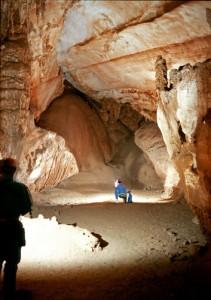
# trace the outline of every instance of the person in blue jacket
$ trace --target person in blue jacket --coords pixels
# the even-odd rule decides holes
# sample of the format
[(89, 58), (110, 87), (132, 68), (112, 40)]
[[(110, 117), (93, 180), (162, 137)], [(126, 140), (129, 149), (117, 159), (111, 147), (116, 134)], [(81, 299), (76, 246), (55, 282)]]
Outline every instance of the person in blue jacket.
[(116, 202), (120, 199), (118, 198), (122, 198), (125, 204), (127, 201), (127, 190), (125, 186), (119, 178), (115, 183), (115, 192), (114, 190)]

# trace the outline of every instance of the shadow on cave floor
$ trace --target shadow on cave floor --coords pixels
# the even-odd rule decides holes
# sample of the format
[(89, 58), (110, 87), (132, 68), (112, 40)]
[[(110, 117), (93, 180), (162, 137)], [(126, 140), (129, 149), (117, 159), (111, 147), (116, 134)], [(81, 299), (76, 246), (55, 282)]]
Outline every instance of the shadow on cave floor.
[(24, 256), (20, 266), (18, 276), (18, 289), (32, 291), (32, 299), (37, 300), (92, 300), (103, 299), (107, 300), (120, 299), (127, 300), (132, 299), (137, 300), (141, 299), (145, 300), (158, 299), (166, 300), (171, 299), (180, 299), (184, 297), (191, 300), (208, 299), (206, 295), (209, 291), (211, 264), (211, 256), (209, 251), (205, 251), (207, 244), (198, 224), (194, 220), (193, 214), (184, 202), (157, 204), (135, 203), (131, 205), (108, 203), (99, 203), (83, 205), (57, 205), (49, 206), (34, 203), (33, 218), (41, 214), (46, 218), (56, 217), (60, 224), (70, 224), (74, 227), (84, 228), (94, 233), (108, 243), (106, 247), (97, 252), (90, 252), (76, 251), (70, 260), (66, 259), (65, 263), (53, 261), (47, 264), (37, 263), (32, 261), (28, 264), (24, 263)]
[(91, 299), (95, 300), (100, 299), (109, 300), (120, 299), (127, 300), (131, 299), (138, 300), (152, 300), (157, 299), (161, 300), (178, 299), (200, 300), (209, 299), (210, 282), (204, 279), (204, 273), (199, 273), (189, 264), (182, 266), (178, 264), (171, 272), (163, 271), (169, 267), (161, 263), (156, 263), (156, 268), (161, 269), (160, 276), (152, 272), (152, 268), (146, 266), (128, 266), (108, 269), (103, 268), (92, 270), (92, 269), (81, 271), (69, 270), (69, 272), (60, 276), (58, 274), (53, 277), (46, 274), (46, 277), (36, 278), (31, 277), (26, 280), (20, 278), (18, 283), (19, 289), (24, 288), (32, 293), (20, 300), (28, 299), (57, 300), (84, 300)]

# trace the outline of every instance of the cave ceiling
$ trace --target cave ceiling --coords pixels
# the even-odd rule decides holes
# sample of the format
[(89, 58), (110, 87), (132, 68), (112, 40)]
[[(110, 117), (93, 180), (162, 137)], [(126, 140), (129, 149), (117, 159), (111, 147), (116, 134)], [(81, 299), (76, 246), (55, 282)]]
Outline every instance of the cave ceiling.
[(210, 34), (211, 6), (210, 1), (73, 1), (69, 0), (56, 1), (52, 0), (30, 1), (23, 0), (15, 1), (3, 1), (2, 35), (12, 35), (16, 30), (16, 35), (25, 33), (29, 47), (30, 59), (31, 86), (30, 91), (31, 95), (30, 106), (36, 119), (46, 109), (53, 99), (62, 94), (64, 78), (76, 88), (96, 101), (116, 101), (120, 103), (129, 103), (131, 107), (139, 112), (147, 118), (155, 121), (157, 97), (156, 90), (154, 65), (157, 56), (162, 55), (167, 61), (168, 70), (182, 66), (188, 63), (193, 64), (204, 61), (210, 57), (210, 48), (211, 38)]
[(157, 56), (162, 55), (166, 59), (168, 70), (179, 67), (188, 63), (193, 64), (204, 61), (209, 58), (211, 53), (210, 45), (211, 39), (210, 32), (210, 15), (211, 3), (207, 1), (79, 1), (68, 10), (56, 48), (57, 54), (57, 60), (67, 79), (76, 87), (92, 98), (97, 100), (106, 99), (123, 103), (130, 103), (132, 107), (150, 119), (155, 120), (156, 102), (156, 93), (154, 63)]

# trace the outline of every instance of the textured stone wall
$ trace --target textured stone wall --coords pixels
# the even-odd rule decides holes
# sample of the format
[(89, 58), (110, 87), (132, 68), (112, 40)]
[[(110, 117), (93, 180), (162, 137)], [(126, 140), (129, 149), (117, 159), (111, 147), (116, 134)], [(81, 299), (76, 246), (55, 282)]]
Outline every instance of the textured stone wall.
[(0, 85), (0, 157), (11, 156), (16, 156), (19, 149), (19, 142), (30, 130), (33, 123), (30, 122), (31, 118), (29, 109), (30, 103), (30, 55), (29, 46), (27, 38), (27, 17), (26, 19), (27, 10), (26, 3), (22, 1), (1, 1), (1, 37), (0, 68), (1, 68)]
[(157, 82), (157, 87), (159, 95), (159, 102), (157, 114), (157, 121), (161, 131), (171, 160), (179, 172), (183, 184), (186, 200), (190, 206), (198, 216), (204, 229), (211, 234), (211, 163), (210, 140), (210, 134), (211, 126), (210, 122), (211, 74), (211, 61), (209, 60), (203, 63), (199, 63), (195, 66), (187, 65), (178, 70), (171, 70), (168, 81), (166, 81), (167, 71), (166, 62), (160, 57), (158, 57), (156, 66)]
[(0, 85), (0, 158), (9, 157), (13, 157), (17, 159), (19, 163), (19, 170), (17, 173), (17, 177), (28, 185), (31, 190), (39, 190), (47, 186), (52, 186), (64, 179), (78, 172), (78, 168), (77, 163), (73, 155), (65, 145), (65, 140), (55, 134), (36, 128), (34, 121), (45, 108), (49, 105), (50, 101), (63, 92), (63, 78), (56, 60), (55, 50), (55, 46), (59, 31), (63, 23), (65, 12), (72, 2), (70, 1), (40, 1), (32, 0), (31, 2), (23, 0), (17, 1), (10, 0), (6, 1), (1, 1), (1, 57), (0, 66), (1, 70)]
[(98, 167), (104, 163), (106, 163), (111, 160), (112, 154), (110, 142), (106, 129), (102, 121), (96, 113), (96, 111), (90, 108), (83, 98), (73, 93), (66, 92), (63, 96), (57, 98), (52, 104), (41, 116), (38, 125), (43, 128), (55, 132), (64, 138), (68, 147), (74, 155), (80, 170), (92, 169)]
[(170, 69), (179, 67), (188, 63), (193, 64), (204, 61), (211, 56), (211, 32), (210, 21), (211, 1), (205, 1), (88, 1), (75, 2), (68, 12), (61, 35), (58, 41), (57, 52), (58, 61), (61, 66), (67, 80), (71, 82), (75, 87), (97, 101), (112, 100), (121, 103), (127, 103), (149, 120), (156, 121), (157, 99), (154, 66), (155, 60), (158, 55), (164, 55)]
[(77, 162), (74, 156), (69, 149), (65, 144), (65, 140), (54, 132), (47, 131), (43, 129), (39, 128), (34, 128), (34, 130), (27, 136), (23, 138), (21, 142), (22, 146), (21, 151), (18, 157), (19, 165), (18, 171), (16, 175), (17, 179), (25, 183), (29, 187), (31, 191), (39, 191), (45, 188), (54, 186), (64, 179), (78, 173), (79, 171)]
[(17, 38), (6, 42), (1, 47), (1, 75), (0, 82), (1, 88), (0, 95), (1, 99), (0, 102), (0, 154), (2, 157), (7, 156), (16, 156), (17, 152), (19, 149), (19, 142), (30, 130), (30, 113), (29, 109), (30, 101), (30, 65), (28, 44), (26, 38), (18, 37)]
[(156, 123), (149, 122), (141, 125), (135, 133), (135, 142), (142, 150), (153, 165), (158, 176), (163, 180), (164, 186), (164, 191), (161, 197), (165, 200), (177, 200), (181, 198), (182, 194), (182, 190), (180, 182), (180, 178), (179, 174), (169, 158), (165, 143), (164, 144), (163, 138), (159, 129)]

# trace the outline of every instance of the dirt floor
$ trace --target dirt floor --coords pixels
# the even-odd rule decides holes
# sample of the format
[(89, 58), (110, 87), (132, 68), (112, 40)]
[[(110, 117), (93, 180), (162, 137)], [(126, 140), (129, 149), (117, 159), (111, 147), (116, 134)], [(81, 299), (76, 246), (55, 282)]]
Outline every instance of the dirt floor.
[(209, 299), (211, 257), (205, 237), (202, 233), (197, 219), (186, 205), (185, 201), (164, 203), (160, 199), (160, 191), (143, 191), (133, 190), (134, 200), (132, 204), (115, 203), (113, 193), (110, 187), (99, 185), (85, 185), (70, 191), (65, 184), (55, 189), (50, 189), (40, 194), (34, 194), (33, 219), (23, 217), (23, 221), (26, 231), (27, 246), (22, 249), (22, 260), (19, 267), (17, 282), (17, 299), (22, 300), (30, 299), (37, 300), (120, 300), (181, 299), (185, 297), (189, 300)]
[[(42, 212), (46, 219), (56, 215), (59, 223), (68, 224), (73, 228), (85, 229), (99, 241), (99, 247), (95, 250), (85, 249), (83, 244), (76, 247), (72, 241), (72, 252), (70, 256), (64, 251), (65, 257), (58, 262), (48, 260), (46, 265), (46, 256), (43, 263), (30, 261), (26, 264), (23, 257), (22, 264), (19, 269), (18, 280), (18, 288), (31, 291), (34, 299), (38, 300), (101, 299), (180, 299), (185, 296), (189, 299), (208, 299), (205, 293), (208, 289), (207, 282), (203, 280), (204, 272), (203, 268), (207, 268), (211, 260), (204, 260), (203, 253), (206, 249), (206, 241), (200, 230), (199, 225), (194, 223), (194, 218), (188, 207), (184, 203), (168, 204), (135, 203), (131, 204), (100, 203), (85, 205), (66, 205), (49, 207), (40, 205), (34, 207), (34, 217)], [(58, 248), (62, 246), (61, 241)]]

